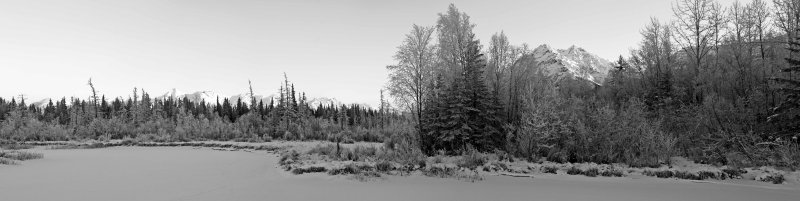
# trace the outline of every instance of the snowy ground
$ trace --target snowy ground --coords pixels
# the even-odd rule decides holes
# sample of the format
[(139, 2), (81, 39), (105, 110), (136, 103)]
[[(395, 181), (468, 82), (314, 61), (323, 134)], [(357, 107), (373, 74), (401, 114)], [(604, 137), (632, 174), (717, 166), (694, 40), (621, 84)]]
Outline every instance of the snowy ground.
[(796, 200), (800, 195), (800, 190), (792, 186), (757, 183), (700, 183), (689, 181), (645, 177), (637, 178), (611, 178), (562, 175), (537, 175), (533, 178), (518, 178), (499, 176), (485, 176), (485, 180), (473, 183), (455, 179), (432, 178), (421, 176), (395, 176), (366, 182), (356, 181), (343, 176), (329, 176), (323, 173), (315, 174), (293, 175), (277, 168), (277, 156), (261, 151), (220, 151), (209, 148), (185, 147), (113, 147), (100, 149), (35, 149), (31, 151), (45, 154), (43, 159), (27, 161), (19, 165), (0, 165), (0, 197), (4, 200), (22, 201), (27, 200), (280, 200)]

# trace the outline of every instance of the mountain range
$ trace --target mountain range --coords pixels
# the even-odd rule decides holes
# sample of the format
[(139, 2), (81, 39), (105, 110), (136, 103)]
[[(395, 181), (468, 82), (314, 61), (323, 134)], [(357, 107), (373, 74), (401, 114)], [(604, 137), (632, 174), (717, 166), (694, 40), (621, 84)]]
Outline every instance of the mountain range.
[[(608, 75), (609, 70), (613, 68), (613, 63), (574, 45), (566, 49), (555, 49), (546, 44), (542, 44), (531, 52), (522, 56), (516, 63), (523, 66), (534, 70), (534, 72), (540, 72), (547, 76), (554, 78), (557, 82), (566, 80), (573, 81), (584, 81), (592, 85), (601, 86)], [(244, 93), (227, 96), (215, 93), (212, 91), (199, 91), (188, 93), (182, 92), (176, 89), (173, 89), (153, 98), (163, 99), (168, 97), (177, 98), (181, 98), (188, 97), (190, 101), (197, 102), (203, 100), (207, 103), (216, 103), (217, 99), (221, 101), (226, 98), (235, 103), (238, 99), (243, 99), (242, 103), (249, 104), (251, 95), (248, 93)], [(320, 97), (308, 97), (308, 102), (310, 106), (315, 107), (321, 104), (327, 106), (332, 104), (336, 106), (346, 104), (336, 98)], [(277, 94), (264, 95), (256, 94), (252, 96), (268, 105), (272, 100), (277, 98)], [(39, 107), (46, 106), (50, 98), (31, 103)], [(371, 107), (367, 104), (358, 104), (367, 107)]]
[(584, 80), (596, 85), (602, 85), (609, 71), (613, 67), (613, 63), (574, 45), (566, 49), (555, 49), (545, 44), (534, 49), (531, 53), (520, 58), (518, 64), (527, 66), (543, 73), (544, 75), (552, 77), (559, 81), (566, 79), (580, 80)]

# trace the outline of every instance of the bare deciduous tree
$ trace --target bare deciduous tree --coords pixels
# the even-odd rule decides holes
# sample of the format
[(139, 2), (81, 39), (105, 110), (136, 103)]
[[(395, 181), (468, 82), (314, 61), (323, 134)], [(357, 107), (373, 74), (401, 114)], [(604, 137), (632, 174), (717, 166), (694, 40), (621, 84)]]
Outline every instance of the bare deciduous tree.
[(709, 18), (711, 23), (712, 39), (712, 44), (714, 48), (714, 68), (719, 68), (720, 47), (724, 39), (725, 32), (727, 29), (727, 24), (729, 20), (726, 14), (725, 10), (720, 3), (714, 2), (712, 5), (710, 16)]
[(518, 47), (511, 47), (511, 51), (509, 59), (511, 61), (508, 65), (506, 72), (507, 72), (507, 95), (502, 97), (507, 97), (506, 104), (506, 117), (509, 122), (514, 123), (518, 123), (521, 118), (521, 110), (523, 106), (523, 94), (528, 82), (531, 82), (528, 71), (531, 69), (517, 64), (518, 60), (525, 55), (531, 52), (529, 45), (525, 43)]
[(774, 12), (773, 14), (774, 18), (774, 25), (779, 29), (786, 34), (786, 38), (787, 42), (790, 40), (794, 39), (796, 35), (797, 25), (800, 20), (800, 0), (773, 0)]
[[(770, 32), (771, 27), (769, 23), (770, 13), (769, 9), (766, 3), (762, 0), (753, 0), (748, 6), (748, 10), (752, 21), (755, 34), (754, 34), (757, 38), (757, 42), (760, 55), (760, 64), (762, 83), (762, 89), (766, 92), (768, 89), (768, 80), (766, 79), (767, 71), (765, 44), (765, 35)], [(764, 98), (767, 99), (766, 95)]]
[(736, 84), (735, 92), (739, 94), (743, 94), (750, 90), (752, 83), (751, 74), (753, 59), (754, 44), (758, 37), (757, 30), (755, 27), (755, 20), (749, 7), (738, 2), (734, 2), (729, 9), (730, 29), (729, 35), (726, 40), (729, 47), (730, 55), (730, 59), (728, 59), (727, 64), (736, 70), (737, 79), (732, 81)]
[(636, 54), (637, 58), (644, 70), (648, 70), (659, 74), (666, 70), (672, 59), (671, 55), (673, 46), (672, 41), (672, 35), (668, 25), (660, 23), (659, 19), (651, 18), (651, 22), (641, 32), (643, 39), (640, 45), (640, 48)]
[(513, 110), (516, 103), (514, 100), (515, 96), (520, 94), (514, 93), (515, 89), (520, 87), (519, 71), (515, 73), (514, 63), (528, 50), (511, 45), (505, 33), (501, 31), (500, 33), (495, 33), (491, 38), (487, 54), (488, 56), (488, 69), (485, 73), (487, 74), (487, 82), (498, 101), (506, 107), (506, 117), (510, 119), (509, 111)]
[[(696, 77), (700, 74), (700, 70), (704, 68), (704, 59), (711, 50), (711, 45), (714, 35), (714, 30), (712, 16), (711, 12), (714, 8), (714, 4), (712, 0), (678, 0), (673, 7), (673, 11), (675, 18), (674, 28), (677, 42), (690, 59), (694, 73), (694, 82), (700, 82)], [(689, 93), (695, 95), (695, 99), (699, 100), (701, 96), (694, 91), (695, 85), (700, 85), (695, 83), (689, 86)]]
[(256, 101), (254, 92), (252, 86), (252, 84), (251, 80), (248, 80), (249, 90), (249, 94), (251, 98), (251, 104), (250, 106), (251, 108), (256, 106)]
[(95, 118), (99, 117), (98, 116), (97, 101), (98, 97), (94, 86), (93, 85), (91, 77), (88, 82), (88, 84), (90, 87), (92, 92), (92, 96), (91, 96), (93, 103), (93, 107), (95, 114)]
[(438, 43), (437, 55), (441, 64), (440, 68), (436, 69), (442, 71), (441, 73), (448, 82), (462, 73), (468, 59), (466, 55), (473, 35), (473, 28), (476, 26), (470, 22), (470, 17), (465, 13), (459, 11), (454, 4), (450, 4), (446, 13), (440, 13), (437, 21)]
[(762, 68), (763, 66), (764, 59), (765, 61), (764, 38), (765, 34), (770, 31), (770, 26), (768, 22), (770, 15), (766, 2), (762, 0), (753, 0), (748, 6), (749, 16), (752, 21), (754, 30), (757, 37), (758, 42), (760, 51), (760, 55), (762, 60)]
[(428, 83), (432, 80), (433, 68), (433, 64), (436, 62), (435, 47), (432, 43), (434, 28), (413, 25), (412, 30), (407, 36), (402, 45), (398, 47), (398, 50), (394, 58), (399, 64), (386, 66), (390, 73), (387, 89), (389, 93), (395, 100), (398, 104), (413, 114), (413, 116), (418, 124), (421, 119), (421, 112), (423, 108), (424, 96), (427, 92)]
[(641, 32), (643, 39), (638, 50), (635, 51), (632, 59), (633, 65), (643, 70), (641, 75), (647, 79), (642, 79), (641, 85), (647, 88), (646, 102), (654, 106), (663, 104), (666, 99), (672, 96), (672, 69), (675, 62), (674, 51), (673, 36), (669, 25), (660, 23), (656, 18), (651, 18), (651, 21)]

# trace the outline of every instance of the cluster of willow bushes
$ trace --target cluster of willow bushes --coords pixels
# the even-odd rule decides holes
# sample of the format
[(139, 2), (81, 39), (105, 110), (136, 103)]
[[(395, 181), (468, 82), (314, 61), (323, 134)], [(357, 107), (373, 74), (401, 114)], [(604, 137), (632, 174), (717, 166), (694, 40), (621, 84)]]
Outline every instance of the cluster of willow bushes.
[(672, 156), (675, 143), (675, 138), (661, 130), (662, 125), (661, 121), (656, 121), (645, 118), (645, 105), (637, 99), (631, 99), (625, 107), (618, 109), (614, 109), (609, 106), (602, 106), (591, 103), (578, 98), (561, 98), (553, 96), (549, 96), (539, 100), (528, 107), (518, 133), (508, 135), (509, 145), (508, 150), (516, 155), (532, 160), (542, 157), (550, 161), (559, 162), (625, 163), (634, 166), (658, 166)]

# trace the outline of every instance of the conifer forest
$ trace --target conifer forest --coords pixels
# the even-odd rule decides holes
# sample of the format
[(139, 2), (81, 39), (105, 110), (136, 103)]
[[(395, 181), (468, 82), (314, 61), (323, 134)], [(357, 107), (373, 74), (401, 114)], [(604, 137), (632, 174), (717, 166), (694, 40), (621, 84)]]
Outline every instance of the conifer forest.
[[(374, 105), (333, 102), (312, 102), (302, 86), (289, 78), (310, 75), (282, 74), (283, 79), (270, 81), (272, 91), (254, 91), (252, 84), (244, 96), (199, 98), (182, 94), (160, 95), (132, 85), (127, 95), (112, 97), (99, 93), (108, 83), (93, 82), (90, 77), (81, 90), (93, 94), (88, 97), (50, 97), (49, 101), (35, 104), (23, 95), (0, 96), (0, 144), (93, 141), (105, 142), (114, 140), (163, 143), (209, 141), (226, 141), (260, 143), (275, 141), (324, 142), (331, 145), (317, 147), (306, 153), (285, 152), (280, 164), (297, 174), (327, 171), (323, 169), (299, 169), (304, 154), (327, 156), (331, 160), (376, 162), (374, 169), (413, 171), (428, 168), (447, 157), (459, 157), (458, 167), (478, 171), (489, 160), (563, 164), (619, 164), (633, 168), (671, 167), (671, 159), (678, 156), (694, 163), (718, 167), (747, 168), (767, 166), (794, 172), (800, 166), (800, 0), (755, 0), (725, 4), (712, 0), (677, 0), (672, 3), (671, 18), (652, 18), (640, 28), (637, 45), (618, 57), (607, 60), (576, 46), (557, 50), (547, 45), (531, 46), (500, 29), (482, 42), (476, 34), (474, 19), (453, 3), (422, 24), (408, 24), (408, 33), (397, 33), (396, 48), (391, 63), (373, 67), (385, 70), (387, 76), (380, 93), (373, 94), (380, 104)], [(344, 152), (341, 144), (370, 143), (381, 147)], [(592, 37), (597, 30), (582, 30), (577, 26), (575, 31), (585, 33), (583, 40), (605, 40)], [(351, 169), (328, 170), (331, 175), (359, 172)], [(450, 174), (428, 170), (423, 174), (442, 175)], [(270, 98), (256, 98), (257, 93), (275, 95)]]

